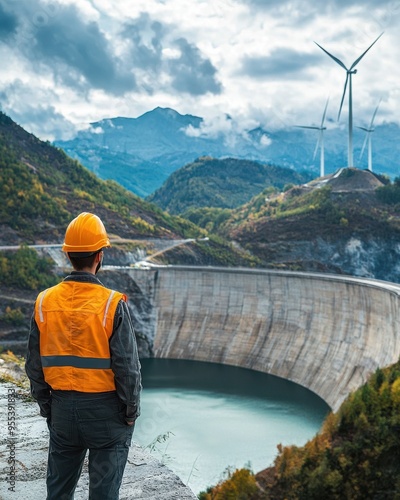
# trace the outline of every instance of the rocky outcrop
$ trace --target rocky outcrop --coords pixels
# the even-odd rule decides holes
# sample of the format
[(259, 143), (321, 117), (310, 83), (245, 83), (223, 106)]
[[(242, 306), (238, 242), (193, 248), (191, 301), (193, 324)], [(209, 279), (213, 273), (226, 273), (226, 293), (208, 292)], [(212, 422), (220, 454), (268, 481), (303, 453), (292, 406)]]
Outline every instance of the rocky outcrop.
[(277, 267), (281, 264), (291, 268), (306, 271), (315, 271), (336, 273), (377, 279), (392, 282), (400, 283), (400, 247), (398, 239), (391, 237), (385, 238), (376, 236), (352, 235), (347, 237), (338, 237), (332, 238), (319, 236), (312, 240), (298, 240), (291, 242), (272, 241), (263, 247), (263, 253), (268, 255)]

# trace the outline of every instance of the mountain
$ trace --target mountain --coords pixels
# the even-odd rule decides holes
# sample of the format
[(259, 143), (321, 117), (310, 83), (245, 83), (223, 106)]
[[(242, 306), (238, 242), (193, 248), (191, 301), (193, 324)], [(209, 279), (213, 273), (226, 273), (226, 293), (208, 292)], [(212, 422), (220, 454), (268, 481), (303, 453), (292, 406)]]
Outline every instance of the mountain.
[(129, 118), (117, 118), (107, 119), (92, 123), (89, 130), (79, 132), (76, 138), (70, 141), (58, 141), (54, 143), (72, 157), (77, 159), (103, 179), (113, 179), (119, 182), (127, 188), (141, 196), (146, 196), (158, 188), (173, 171), (199, 156), (213, 153), (220, 155), (222, 151), (218, 141), (211, 141), (201, 138), (190, 137), (183, 131), (189, 127), (198, 128), (203, 119), (190, 115), (182, 115), (171, 109), (157, 108), (135, 119)]
[(272, 186), (282, 189), (289, 184), (300, 184), (311, 180), (311, 175), (304, 173), (300, 174), (291, 169), (270, 165), (264, 165), (259, 162), (229, 158), (225, 159), (216, 159), (209, 157), (202, 157), (174, 172), (157, 191), (148, 197), (148, 200), (173, 214), (182, 214), (189, 208), (209, 207), (228, 208), (234, 208), (244, 204), (268, 186)]
[(95, 211), (106, 221), (109, 232), (125, 238), (150, 237), (162, 237), (169, 238), (180, 237), (193, 231), (199, 235), (199, 230), (181, 220), (174, 219), (112, 181), (102, 181), (76, 161), (71, 159), (62, 151), (28, 133), (16, 124), (6, 114), (0, 113), (0, 190), (2, 202), (0, 209), (0, 243), (7, 244), (54, 242), (59, 243), (63, 238), (66, 225), (80, 211)]
[[(260, 161), (265, 164), (273, 164), (301, 171), (310, 170), (317, 177), (319, 173), (319, 154), (313, 159), (317, 136), (316, 131), (284, 126), (278, 130), (267, 130), (262, 127), (241, 131), (231, 117), (227, 117), (222, 127), (209, 127), (201, 117), (180, 114), (172, 109), (159, 107), (136, 118), (111, 118), (92, 123), (89, 129), (80, 132), (70, 141), (56, 141), (55, 145), (62, 148), (69, 156), (76, 159), (103, 179), (113, 179), (140, 196), (146, 197), (160, 187), (172, 172), (202, 156), (209, 156), (220, 159), (228, 157)], [(399, 128), (396, 124), (387, 123), (376, 126), (372, 137), (373, 147), (373, 170), (393, 177), (398, 176), (400, 151)], [(328, 119), (324, 137), (326, 172), (331, 173), (347, 164), (347, 129)], [(363, 158), (359, 159), (366, 132), (354, 128), (354, 154), (355, 166), (367, 167), (367, 156), (365, 151)]]
[[(248, 250), (267, 267), (280, 269), (339, 273), (380, 279), (400, 283), (400, 181), (391, 184), (385, 177), (376, 175), (366, 170), (344, 168), (333, 174), (279, 194), (259, 194), (248, 203), (226, 215), (215, 228), (218, 233)], [(212, 228), (213, 216), (211, 212), (209, 221), (203, 222), (208, 228)]]
[[(76, 161), (71, 159), (60, 149), (40, 140), (20, 127), (5, 114), (0, 113), (0, 194), (2, 202), (0, 206), (0, 245), (10, 245), (56, 243), (62, 242), (68, 222), (82, 211), (94, 212), (102, 218), (111, 237), (139, 241), (143, 247), (149, 246), (154, 253), (154, 240), (190, 240), (190, 257), (196, 264), (223, 265), (254, 265), (254, 260), (232, 248), (230, 244), (220, 238), (206, 237), (207, 233), (187, 220), (170, 215), (155, 205), (143, 200), (113, 181), (103, 181)], [(167, 263), (180, 263), (181, 252), (175, 252), (168, 257), (168, 252), (162, 257)], [(0, 283), (3, 274), (9, 277), (7, 260), (11, 256), (7, 256), (0, 264)]]

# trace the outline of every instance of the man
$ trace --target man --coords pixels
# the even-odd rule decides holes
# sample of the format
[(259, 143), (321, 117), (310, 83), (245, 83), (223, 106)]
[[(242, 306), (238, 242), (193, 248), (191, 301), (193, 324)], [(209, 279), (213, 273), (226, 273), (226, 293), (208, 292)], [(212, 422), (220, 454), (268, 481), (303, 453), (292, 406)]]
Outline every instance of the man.
[(82, 213), (67, 226), (63, 248), (74, 269), (61, 283), (40, 293), (37, 298), (31, 323), (26, 364), (26, 371), (31, 383), (31, 394), (38, 402), (41, 415), (47, 419), (50, 435), (47, 477), (47, 500), (71, 500), (81, 473), (86, 451), (89, 450), (89, 500), (115, 500), (119, 498), (119, 491), (131, 441), (135, 421), (140, 412), (139, 407), (141, 384), (140, 366), (135, 338), (125, 296), (103, 286), (96, 276), (103, 260), (103, 249), (111, 246), (104, 226), (99, 217), (90, 213)]

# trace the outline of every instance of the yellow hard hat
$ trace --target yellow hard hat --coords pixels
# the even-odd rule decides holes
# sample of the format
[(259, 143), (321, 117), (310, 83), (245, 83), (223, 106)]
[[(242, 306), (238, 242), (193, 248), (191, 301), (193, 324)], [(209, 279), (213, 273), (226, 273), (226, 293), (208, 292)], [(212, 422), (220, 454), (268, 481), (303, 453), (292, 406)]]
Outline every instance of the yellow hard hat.
[(62, 249), (64, 252), (71, 253), (93, 253), (111, 245), (104, 226), (100, 218), (94, 214), (85, 212), (83, 212), (70, 222), (66, 231), (64, 243)]

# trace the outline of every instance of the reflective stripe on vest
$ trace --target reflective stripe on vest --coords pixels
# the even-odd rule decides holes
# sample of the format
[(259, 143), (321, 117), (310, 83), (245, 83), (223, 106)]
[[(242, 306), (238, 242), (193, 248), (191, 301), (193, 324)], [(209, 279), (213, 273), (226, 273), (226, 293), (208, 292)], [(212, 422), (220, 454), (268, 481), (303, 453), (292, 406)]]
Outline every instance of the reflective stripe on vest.
[(46, 290), (39, 295), (35, 309), (35, 317), (40, 333), (40, 352), (43, 371), (46, 382), (55, 390), (74, 390), (84, 392), (102, 392), (115, 390), (114, 374), (111, 369), (111, 362), (109, 346), (109, 340), (112, 334), (115, 312), (120, 299), (127, 300), (124, 295), (96, 284), (71, 281), (64, 281), (58, 285)]
[(111, 358), (91, 358), (75, 356), (64, 356), (60, 355), (58, 356), (41, 356), (42, 367), (69, 366), (77, 368), (105, 369), (111, 368)]
[(43, 316), (42, 307), (43, 301), (47, 291), (47, 289), (42, 292), (39, 303), (39, 314), (40, 322), (43, 322), (44, 320)]
[(106, 324), (107, 316), (110, 305), (110, 304), (115, 293), (115, 292), (116, 291), (112, 290), (108, 300), (106, 306), (103, 319), (103, 325), (105, 328)]

